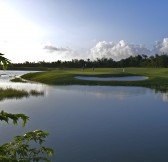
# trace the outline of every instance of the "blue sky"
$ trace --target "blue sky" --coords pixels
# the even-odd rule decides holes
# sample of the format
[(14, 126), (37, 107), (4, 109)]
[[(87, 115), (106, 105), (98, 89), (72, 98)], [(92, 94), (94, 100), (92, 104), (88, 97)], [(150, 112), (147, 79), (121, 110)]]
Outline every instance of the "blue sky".
[[(27, 23), (31, 25), (33, 32), (25, 35), (25, 37), (20, 37), (19, 41), (17, 35), (24, 35), (28, 29), (25, 28), (21, 34), (18, 32), (22, 30), (22, 23), (14, 27), (19, 30), (8, 29), (16, 34), (12, 35), (14, 42), (21, 41), (26, 43), (31, 48), (30, 41), (35, 42), (46, 47), (44, 56), (45, 55), (47, 59), (47, 51), (50, 58), (57, 59), (66, 58), (67, 55), (75, 57), (75, 56), (79, 57), (79, 53), (81, 53), (81, 57), (85, 57), (89, 53), (90, 49), (96, 48), (97, 44), (100, 51), (101, 47), (103, 52), (108, 52), (104, 44), (108, 47), (109, 42), (115, 42), (115, 45), (110, 44), (112, 47), (116, 46), (122, 40), (124, 40), (126, 45), (131, 48), (135, 45), (142, 45), (149, 50), (152, 50), (155, 41), (160, 41), (162, 42), (159, 46), (163, 46), (162, 44), (163, 39), (167, 38), (168, 32), (167, 10), (168, 2), (167, 0), (0, 0), (0, 6), (7, 7), (11, 13), (16, 13), (19, 22), (24, 21), (25, 27)], [(29, 49), (26, 45), (21, 45), (25, 47), (25, 51), (29, 51), (29, 53), (33, 53), (33, 50)], [(13, 18), (8, 15), (9, 21), (6, 25), (13, 27), (10, 22)], [(24, 59), (19, 54), (18, 58), (20, 61), (24, 61)], [(38, 60), (37, 56), (34, 61), (41, 60), (40, 55)], [(98, 44), (98, 43), (105, 41), (107, 42), (103, 44)], [(8, 42), (7, 38), (6, 40), (4, 35), (4, 41)], [(9, 53), (6, 48), (3, 51)], [(5, 10), (3, 14), (5, 20)], [(22, 55), (24, 55), (23, 48), (22, 49)], [(17, 45), (15, 45), (16, 51), (17, 49)], [(32, 59), (27, 57), (28, 59), (33, 60), (33, 56)], [(60, 51), (64, 48), (63, 52)], [(60, 56), (60, 58), (54, 56)], [(2, 29), (1, 32), (4, 33)], [(67, 52), (70, 51), (70, 54)], [(96, 51), (97, 49), (92, 51)], [(11, 60), (12, 56), (10, 56)]]

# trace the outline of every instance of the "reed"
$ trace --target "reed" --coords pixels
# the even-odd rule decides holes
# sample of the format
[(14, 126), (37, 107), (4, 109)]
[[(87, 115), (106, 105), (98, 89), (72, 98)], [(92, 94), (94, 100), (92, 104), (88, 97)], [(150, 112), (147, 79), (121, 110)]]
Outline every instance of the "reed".
[(19, 99), (24, 97), (35, 96), (44, 95), (44, 92), (40, 91), (32, 90), (30, 92), (23, 90), (19, 90), (11, 88), (5, 88), (7, 89), (1, 88), (0, 89), (0, 101), (4, 100), (5, 99)]

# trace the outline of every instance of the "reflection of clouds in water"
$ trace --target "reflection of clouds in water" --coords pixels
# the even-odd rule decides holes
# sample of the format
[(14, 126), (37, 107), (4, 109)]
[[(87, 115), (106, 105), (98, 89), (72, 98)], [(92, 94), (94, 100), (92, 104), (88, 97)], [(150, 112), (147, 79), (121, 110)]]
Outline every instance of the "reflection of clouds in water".
[(139, 87), (131, 87), (115, 86), (56, 86), (55, 88), (62, 91), (66, 91), (68, 94), (68, 90), (71, 93), (79, 93), (83, 94), (83, 93), (87, 95), (87, 94), (102, 98), (103, 97), (111, 97), (122, 100), (123, 99), (131, 97), (145, 94), (150, 89)]
[(167, 93), (163, 93), (162, 96), (163, 96), (163, 100), (164, 102), (168, 102), (168, 91)]
[(44, 92), (45, 95), (47, 95), (47, 86), (42, 84), (36, 83), (25, 83), (15, 82), (11, 82), (10, 80), (16, 77), (18, 77), (24, 74), (31, 72), (37, 72), (35, 71), (8, 71), (9, 70), (5, 71), (1, 71), (0, 69), (0, 87), (3, 88), (12, 88), (20, 90), (24, 90), (29, 91), (33, 90), (40, 91)]
[(99, 87), (101, 86), (98, 87), (93, 90), (88, 89), (88, 91), (87, 92), (98, 97), (111, 97), (122, 100), (126, 98), (127, 98), (140, 95), (145, 94), (147, 89), (143, 88), (135, 87)]
[(168, 103), (168, 92), (158, 92), (155, 94), (155, 98), (162, 98), (163, 101)]
[(11, 82), (9, 81), (15, 77), (18, 77), (24, 74), (31, 72), (32, 71), (14, 71), (8, 70), (6, 71), (0, 70), (0, 83), (3, 82)]

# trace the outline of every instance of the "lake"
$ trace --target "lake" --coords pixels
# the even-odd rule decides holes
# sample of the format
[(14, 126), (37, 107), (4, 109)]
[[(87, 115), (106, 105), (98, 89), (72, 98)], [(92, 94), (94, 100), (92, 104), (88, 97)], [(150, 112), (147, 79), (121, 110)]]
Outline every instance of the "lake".
[[(8, 142), (15, 135), (23, 134), (27, 131), (32, 131), (37, 129), (41, 129), (50, 133), (49, 137), (47, 139), (46, 146), (52, 147), (55, 151), (52, 161), (57, 162), (168, 162), (168, 93), (155, 93), (155, 91), (147, 88), (137, 87), (131, 87), (95, 86), (49, 86), (41, 84), (31, 83), (12, 83), (7, 80), (8, 71), (6, 71), (6, 79), (0, 76), (0, 87), (12, 87), (19, 88), (43, 90), (44, 92), (44, 96), (24, 98), (16, 100), (14, 99), (0, 101), (0, 110), (2, 110), (13, 113), (24, 113), (31, 118), (25, 128), (21, 128), (21, 125), (15, 126), (4, 123), (1, 123), (0, 130), (0, 142)], [(25, 72), (17, 72), (17, 76)], [(14, 70), (10, 75), (15, 73), (16, 73)]]

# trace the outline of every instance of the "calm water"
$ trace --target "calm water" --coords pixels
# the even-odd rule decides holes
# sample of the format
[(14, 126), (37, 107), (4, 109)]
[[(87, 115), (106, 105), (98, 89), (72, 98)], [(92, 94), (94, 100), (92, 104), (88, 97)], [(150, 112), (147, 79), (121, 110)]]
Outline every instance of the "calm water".
[[(0, 103), (0, 110), (4, 110), (8, 112), (17, 113), (25, 113), (32, 118), (25, 128), (21, 128), (20, 124), (19, 126), (8, 125), (4, 123), (0, 125), (0, 142), (6, 142), (10, 140), (12, 136), (21, 134), (31, 130), (40, 129), (47, 131), (51, 134), (47, 139), (46, 145), (55, 149), (56, 153), (52, 160), (55, 162), (168, 162), (168, 94), (154, 93), (154, 91), (146, 88), (136, 87), (125, 87), (91, 86), (48, 86), (40, 84), (26, 84), (20, 84), (24, 88), (24, 87), (44, 89), (45, 96), (25, 98), (18, 100), (5, 100)], [(8, 82), (14, 87), (16, 84)], [(15, 88), (19, 87), (18, 83)]]

